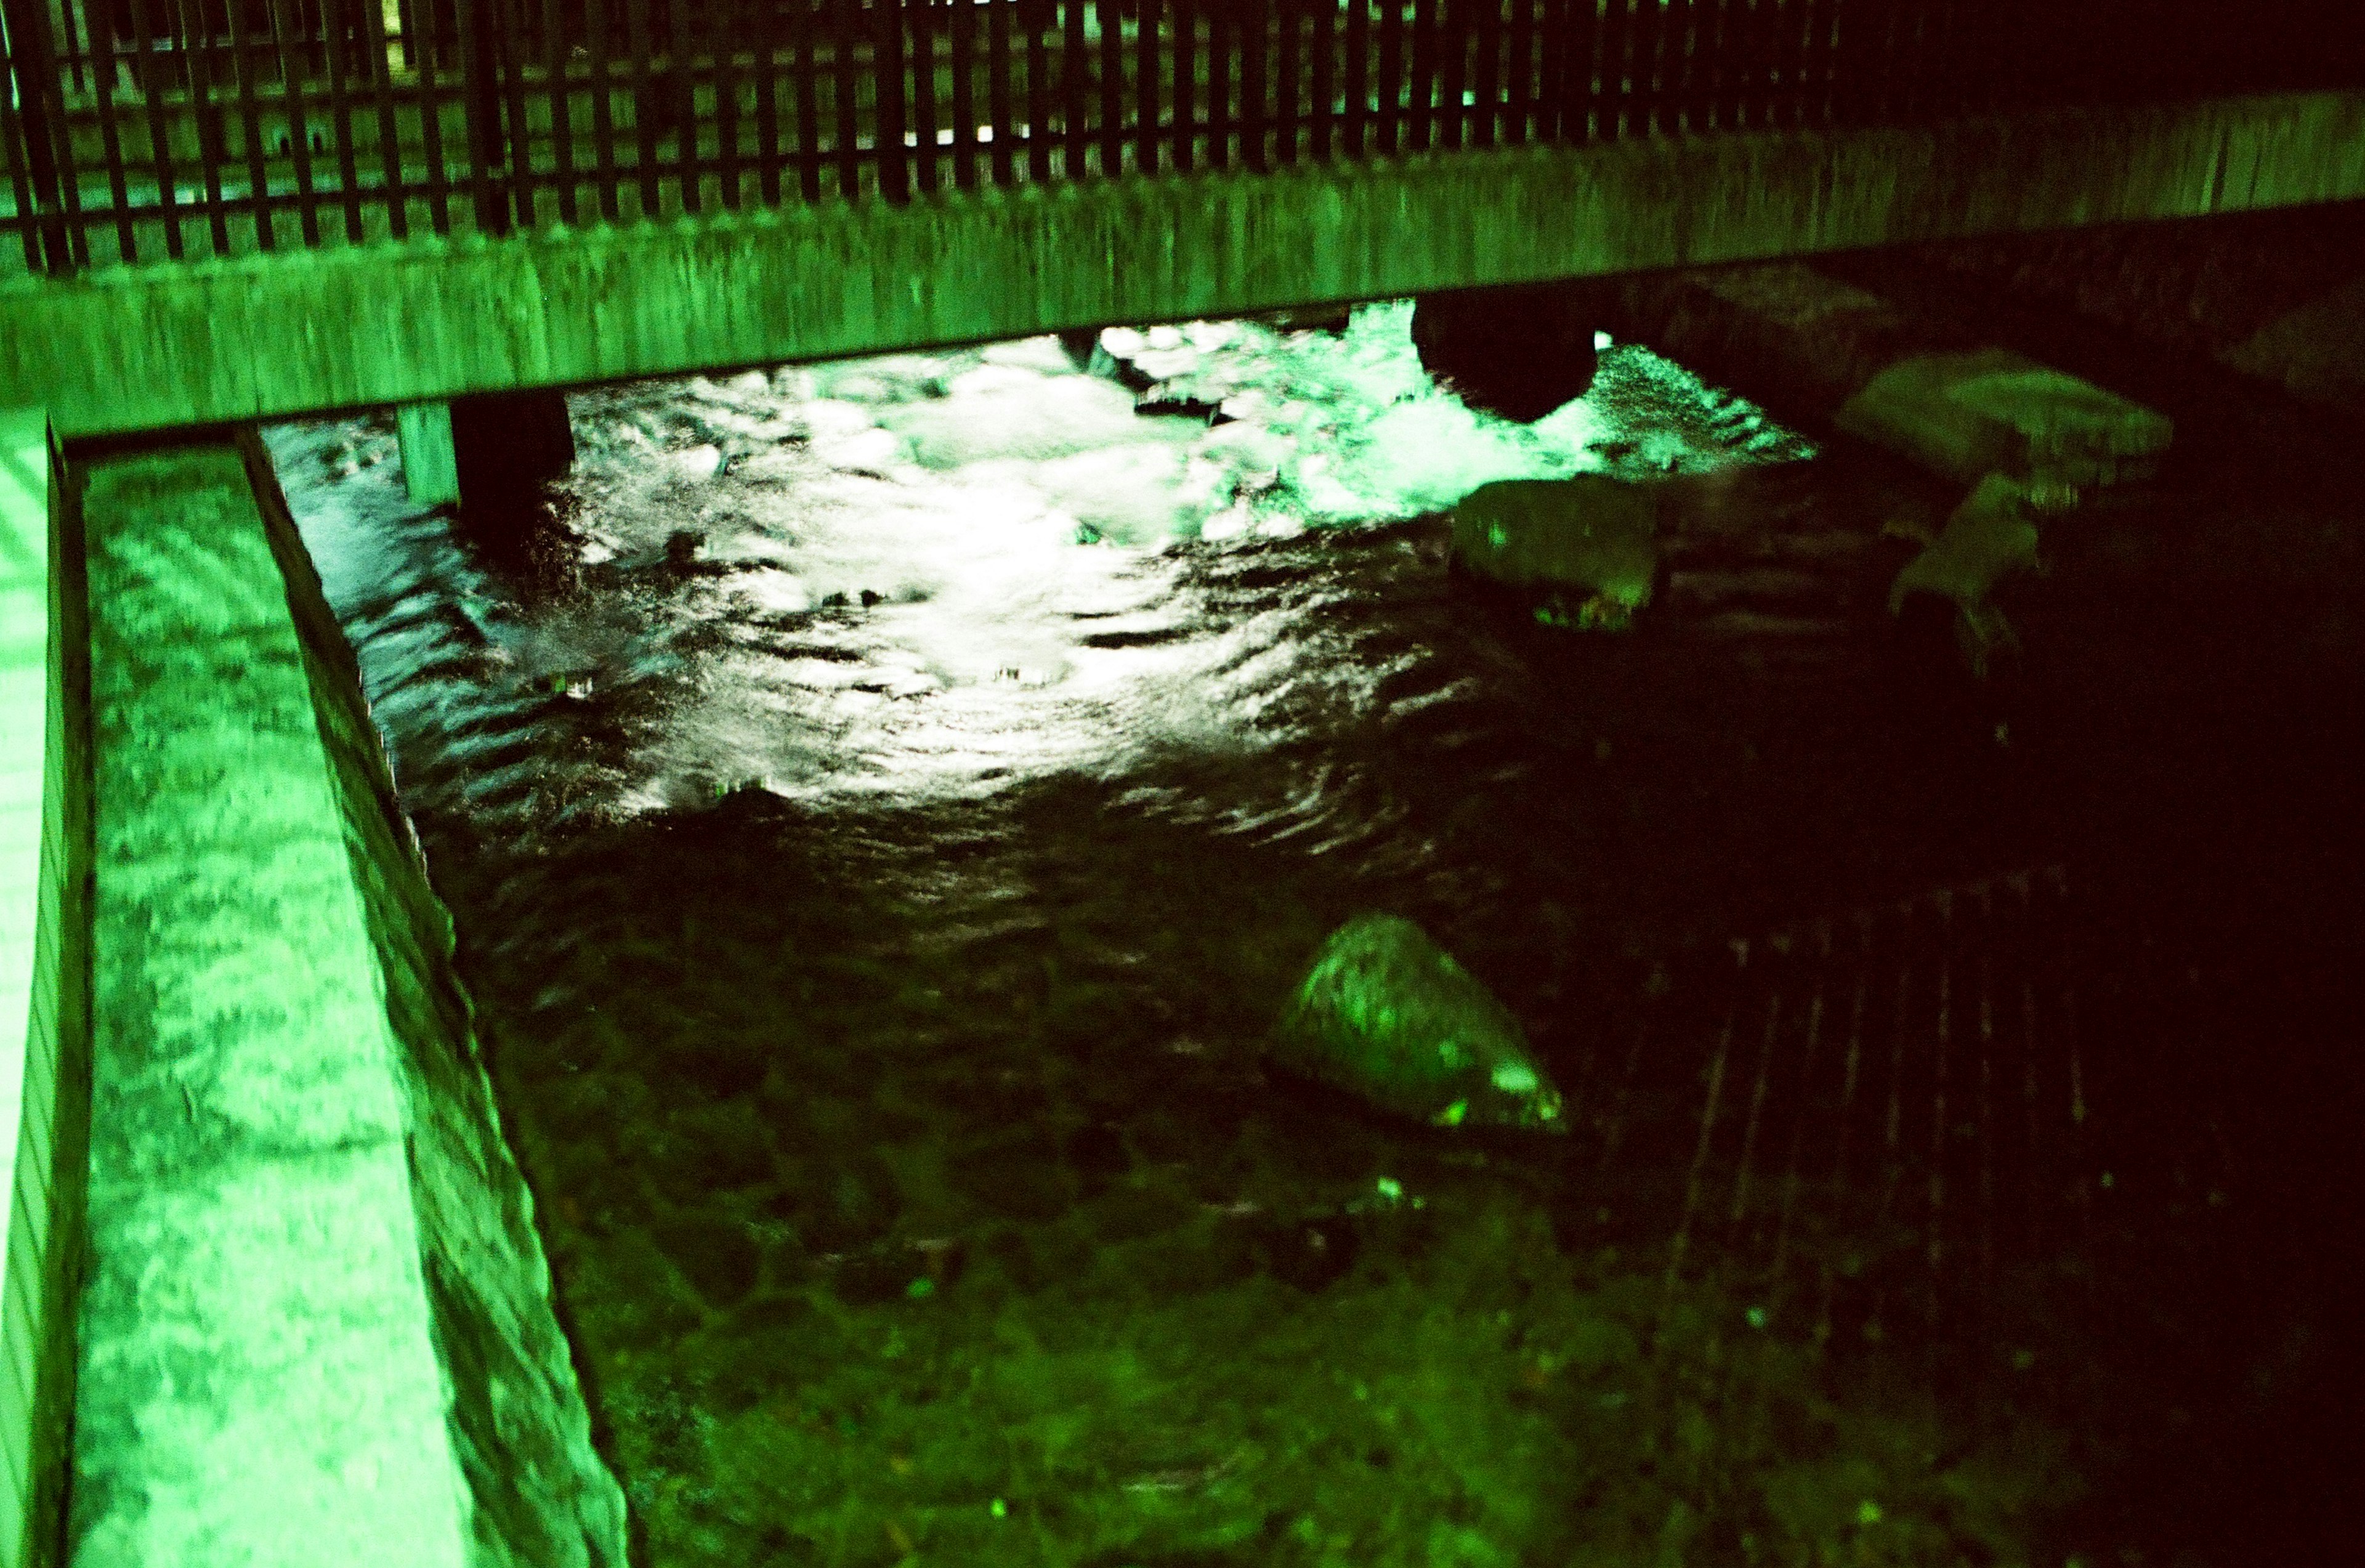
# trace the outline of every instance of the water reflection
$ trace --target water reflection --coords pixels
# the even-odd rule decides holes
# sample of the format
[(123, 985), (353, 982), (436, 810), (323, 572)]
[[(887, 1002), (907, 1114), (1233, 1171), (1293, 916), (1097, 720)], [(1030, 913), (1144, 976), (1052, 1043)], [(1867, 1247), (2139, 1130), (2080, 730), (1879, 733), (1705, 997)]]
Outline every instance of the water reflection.
[[(348, 633), (446, 899), (606, 1431), (657, 1562), (1506, 1562), (1666, 1553), (2015, 1557), (2078, 1472), (2071, 1417), (2033, 1399), (1990, 1422), (1917, 1359), (1969, 1255), (2025, 1297), (2021, 1370), (2081, 1365), (2083, 1321), (2046, 1315), (2080, 1243), (2056, 1225), (2018, 1253), (1933, 1249), (1911, 1217), (1967, 1168), (2010, 1190), (2033, 1170), (1950, 1130), (1978, 1055), (1935, 1058), (1930, 989), (1956, 958), (1926, 914), (1955, 879), (2051, 858), (2062, 836), (2058, 759), (2037, 714), (2004, 746), (1986, 712), (1897, 684), (1881, 599), (1909, 550), (1882, 525), (1932, 498), (1877, 465), (1830, 459), (1659, 360), (1613, 349), (1588, 397), (1529, 428), (1476, 416), (1419, 375), (1401, 305), (1328, 335), (1218, 322), (1112, 339), (1168, 415), (1043, 341), (596, 393), (574, 400), (583, 462), (545, 518), (448, 520), (403, 504), (384, 431), (362, 421), (275, 433), (291, 499)], [(1503, 997), (1584, 1125), (1559, 1150), (1401, 1125), (1265, 1070), (1261, 1034), (1327, 931), (1370, 907), (1413, 916)], [(1572, 637), (1449, 577), (1437, 510), (1484, 481), (1591, 468), (1709, 473), (1668, 536), (1669, 594), (1631, 637)], [(1899, 898), (1855, 969), (1818, 968), (1802, 941), (1731, 981), (1721, 938)], [(2068, 1036), (2001, 1059), (2064, 1105)], [(1764, 1281), (1731, 1239), (1764, 1235), (1797, 1279)], [(1877, 998), (1860, 1048), (1837, 1035), (1842, 995)], [(1699, 1266), (1670, 1291), (1663, 1248), (1680, 1230)], [(1997, 959), (1997, 996), (2036, 982)]]

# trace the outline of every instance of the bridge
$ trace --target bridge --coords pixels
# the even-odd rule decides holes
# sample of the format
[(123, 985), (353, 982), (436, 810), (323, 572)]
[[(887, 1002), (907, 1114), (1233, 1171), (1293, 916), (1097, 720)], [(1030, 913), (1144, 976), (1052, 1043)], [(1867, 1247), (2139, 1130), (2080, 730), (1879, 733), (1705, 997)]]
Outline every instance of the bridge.
[[(0, 1010), (30, 1022), (0, 1073), (0, 1150), (14, 1174), (0, 1365), (0, 1563), (319, 1560), (622, 1562), (621, 1502), (589, 1454), (522, 1189), (500, 1143), (448, 974), (448, 935), (405, 843), (351, 668), (254, 444), (220, 426), (394, 404), (420, 476), (448, 461), (451, 399), (1030, 334), (2365, 196), (2365, 45), (2336, 0), (2267, 0), (2241, 8), (2044, 0), (0, 0), (0, 504), (7, 637), (0, 685)], [(139, 1314), (182, 1332), (254, 1313), (252, 1269), (286, 1270), (270, 1302), (303, 1302), (333, 1215), (369, 1182), (393, 1252), (368, 1286), (408, 1334), (335, 1339), (340, 1351), (403, 1368), (401, 1398), (367, 1378), (383, 1445), (285, 1418), (308, 1350), (254, 1341), (175, 1406), (168, 1358), (140, 1359)], [(230, 984), (238, 932), (335, 930), (350, 955), (303, 960), (382, 1007), (376, 1056), (319, 1038), (319, 1009), (239, 1024), (241, 996), (168, 1022), (200, 964), (142, 945), (169, 904), (137, 868), (179, 865), (219, 938), (207, 983)], [(300, 1104), (332, 1056), (348, 1094), (412, 1108), (324, 1132), (271, 1125), (300, 1155), (365, 1147), (386, 1169), (296, 1193), (286, 1212), (219, 1199), (261, 1157), (219, 1164), (232, 1070)], [(281, 844), (352, 862), (339, 903), (249, 888)], [(156, 647), (195, 647), (244, 684), (206, 686), (142, 661)], [(219, 693), (318, 722), (263, 738)], [(352, 1459), (231, 1451), (268, 1428)], [(146, 1257), (190, 1282), (168, 1302), (140, 1294)], [(226, 1263), (219, 1228), (261, 1216), (263, 1238)], [(65, 1506), (75, 1465), (106, 1467), (68, 1532)], [(174, 571), (235, 600), (235, 613), (165, 589)], [(472, 1182), (493, 1221), (454, 1241)], [(439, 1119), (448, 1147), (418, 1154), (417, 1123)]]

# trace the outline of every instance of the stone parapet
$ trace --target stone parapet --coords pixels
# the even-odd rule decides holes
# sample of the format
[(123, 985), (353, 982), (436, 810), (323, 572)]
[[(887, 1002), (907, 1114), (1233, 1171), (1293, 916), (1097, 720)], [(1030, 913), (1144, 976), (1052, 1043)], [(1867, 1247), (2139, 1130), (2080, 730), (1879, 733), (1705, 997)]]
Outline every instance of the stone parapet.
[(260, 446), (251, 436), (94, 458), (81, 487), (92, 590), (95, 1017), (87, 1279), (81, 1305), (72, 1535), (77, 1568), (164, 1563), (621, 1566), (624, 1562), (622, 1495), (595, 1456), (521, 1180), (506, 1148), (451, 962), (451, 932), (398, 807), (349, 651), (325, 605)]

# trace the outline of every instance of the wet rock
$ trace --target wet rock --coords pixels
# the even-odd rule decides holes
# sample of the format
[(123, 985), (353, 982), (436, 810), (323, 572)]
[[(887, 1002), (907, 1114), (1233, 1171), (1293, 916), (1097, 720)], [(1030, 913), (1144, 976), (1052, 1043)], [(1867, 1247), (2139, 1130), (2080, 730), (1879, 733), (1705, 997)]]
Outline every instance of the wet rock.
[(1593, 335), (1597, 326), (1585, 291), (1564, 285), (1533, 285), (1463, 291), (1420, 297), (1412, 318), (1411, 335), (1424, 368), (1441, 382), (1450, 383), (1466, 403), (1521, 422), (1539, 420), (1583, 394), (1590, 386), (1597, 364)]
[(1131, 1158), (1116, 1128), (1097, 1123), (1070, 1133), (1063, 1142), (1062, 1152), (1065, 1162), (1076, 1174), (1087, 1195), (1096, 1194), (1112, 1180), (1126, 1173), (1131, 1169)]
[(951, 1162), (951, 1175), (957, 1187), (990, 1212), (1005, 1218), (1037, 1220), (1052, 1218), (1067, 1211), (1073, 1198), (1056, 1148), (1047, 1139), (1029, 1134), (997, 1141), (958, 1155)]
[(1384, 1109), (1444, 1126), (1473, 1123), (1564, 1131), (1560, 1094), (1533, 1061), (1518, 1022), (1490, 991), (1408, 919), (1369, 913), (1349, 921), (1326, 942), (1273, 1032), (1272, 1052), (1278, 1066), (1352, 1092)]
[(1088, 1221), (1094, 1234), (1106, 1243), (1132, 1240), (1170, 1231), (1187, 1224), (1198, 1211), (1195, 1204), (1182, 1195), (1159, 1184), (1126, 1184), (1114, 1188), (1093, 1205)]
[(801, 1242), (811, 1253), (823, 1254), (851, 1252), (884, 1236), (902, 1212), (903, 1197), (892, 1170), (879, 1156), (865, 1151), (841, 1159), (818, 1159), (799, 1165), (774, 1201), (774, 1212), (794, 1227)]
[(1900, 571), (1892, 585), (1889, 604), (1891, 616), (1903, 616), (1911, 600), (1922, 595), (1954, 605), (1956, 637), (1976, 677), (1988, 675), (1998, 658), (2018, 648), (2016, 634), (1990, 597), (1998, 585), (2015, 573), (2038, 570), (2038, 533), (2030, 487), (1996, 473), (1982, 479), (1922, 552)]
[(1255, 1231), (1253, 1243), (1259, 1262), (1277, 1279), (1306, 1294), (1317, 1294), (1350, 1272), (1359, 1252), (1359, 1240), (1351, 1221), (1341, 1215), (1264, 1226)]
[(1252, 1277), (1260, 1268), (1253, 1225), (1244, 1217), (1203, 1212), (1197, 1221), (1182, 1228), (1129, 1245), (1123, 1258), (1123, 1272), (1155, 1298), (1170, 1298), (1227, 1288)]
[(1452, 551), (1457, 567), (1516, 588), (1546, 588), (1562, 593), (1576, 604), (1579, 625), (1620, 628), (1653, 599), (1660, 563), (1654, 538), (1662, 498), (1659, 486), (1595, 475), (1580, 475), (1559, 480), (1506, 480), (1480, 486), (1454, 508)]
[(657, 1191), (672, 1204), (695, 1204), (716, 1193), (744, 1189), (774, 1180), (776, 1171), (768, 1134), (749, 1101), (717, 1106), (700, 1106), (677, 1110), (646, 1146), (641, 1157)]
[(909, 1296), (914, 1282), (929, 1279), (925, 1257), (904, 1246), (869, 1248), (843, 1259), (830, 1273), (830, 1288), (838, 1300), (851, 1305), (877, 1305)]
[(700, 1380), (707, 1402), (723, 1414), (734, 1414), (777, 1395), (795, 1391), (827, 1374), (843, 1351), (843, 1337), (834, 1323), (801, 1294), (758, 1297), (735, 1313), (724, 1327), (704, 1337), (692, 1353), (705, 1364)]
[(708, 1305), (722, 1310), (736, 1305), (753, 1291), (760, 1275), (761, 1249), (744, 1226), (706, 1215), (683, 1215), (652, 1226), (651, 1237)]
[(579, 1282), (575, 1311), (584, 1323), (587, 1340), (608, 1351), (653, 1348), (672, 1343), (697, 1328), (703, 1319), (697, 1305), (681, 1287), (665, 1252), (646, 1231), (636, 1228), (622, 1231), (587, 1253), (586, 1260), (573, 1276)]

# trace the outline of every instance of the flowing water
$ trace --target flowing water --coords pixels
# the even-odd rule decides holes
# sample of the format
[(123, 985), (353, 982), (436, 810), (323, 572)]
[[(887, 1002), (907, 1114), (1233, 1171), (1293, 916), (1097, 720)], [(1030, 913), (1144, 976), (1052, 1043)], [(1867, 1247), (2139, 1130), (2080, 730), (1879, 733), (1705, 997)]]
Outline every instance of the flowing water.
[[(1860, 453), (1824, 453), (1641, 349), (1612, 348), (1589, 395), (1530, 428), (1474, 413), (1419, 373), (1403, 305), (1377, 305), (1332, 332), (1212, 322), (1104, 341), (1185, 414), (1150, 416), (1048, 340), (577, 395), (578, 468), (542, 506), (461, 522), (403, 499), (388, 426), (367, 419), (274, 431), (286, 492), (349, 636), (443, 896), (606, 1451), (648, 1564), (1868, 1562), (2239, 1560), (2259, 1527), (2170, 1500), (2222, 1428), (2282, 1475), (2291, 1396), (2340, 1354), (2318, 1286), (2259, 1287), (2315, 1244), (2258, 1241), (2312, 1180), (2247, 1151), (2304, 1145), (2274, 1107), (2338, 1101), (2313, 1053), (2359, 927), (2333, 818), (2353, 633), (2337, 585), (2354, 566), (2321, 495), (2259, 505), (2164, 489), (2081, 514), (2024, 602), (2025, 668), (1980, 687), (1887, 616), (1887, 585), (1950, 498)], [(1265, 1067), (1260, 1043), (1327, 932), (1373, 908), (1411, 916), (1504, 999), (1571, 1102), (1566, 1137), (1406, 1123)], [(1442, 510), (1485, 479), (1589, 471), (1689, 476), (1661, 598), (1626, 634), (1573, 633), (1450, 571)]]

